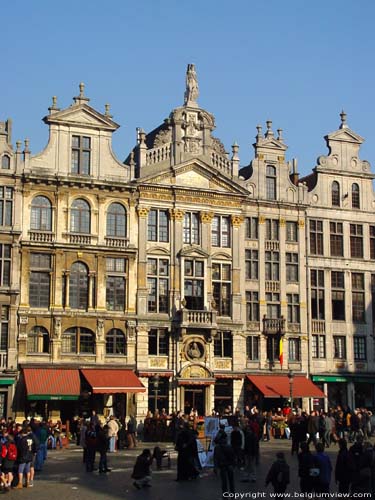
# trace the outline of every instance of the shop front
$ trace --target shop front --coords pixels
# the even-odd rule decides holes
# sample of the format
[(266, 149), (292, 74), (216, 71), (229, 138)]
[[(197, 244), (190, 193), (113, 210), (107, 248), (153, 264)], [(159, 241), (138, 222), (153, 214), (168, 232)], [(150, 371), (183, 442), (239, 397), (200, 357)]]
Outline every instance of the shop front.
[(328, 397), (325, 402), (322, 397), (316, 406), (318, 406), (328, 411), (328, 408), (340, 406), (342, 407), (350, 406), (350, 400), (352, 399), (351, 388), (351, 378), (344, 376), (337, 376), (313, 375), (312, 379)]

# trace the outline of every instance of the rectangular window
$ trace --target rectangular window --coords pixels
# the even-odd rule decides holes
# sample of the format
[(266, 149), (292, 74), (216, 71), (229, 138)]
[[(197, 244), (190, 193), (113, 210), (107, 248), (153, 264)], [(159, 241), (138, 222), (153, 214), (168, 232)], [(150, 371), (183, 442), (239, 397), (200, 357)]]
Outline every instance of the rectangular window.
[(363, 226), (360, 224), (350, 224), (350, 240), (351, 258), (363, 258)]
[(265, 276), (266, 280), (273, 281), (279, 281), (279, 252), (271, 251), (266, 251), (265, 254)]
[(312, 319), (325, 319), (325, 302), (324, 279), (324, 271), (315, 269), (311, 271), (310, 275), (311, 279), (311, 303)]
[(169, 309), (169, 263), (168, 259), (158, 258), (149, 258), (147, 261), (147, 271), (148, 293), (148, 312), (163, 313), (168, 313)]
[(371, 226), (369, 227), (370, 239), (370, 258), (373, 260), (375, 260), (375, 226)]
[(254, 217), (246, 217), (245, 234), (245, 238), (248, 239), (258, 239), (258, 225), (259, 223), (258, 218)]
[(287, 311), (288, 323), (300, 324), (300, 313), (299, 294), (287, 294)]
[(106, 306), (107, 310), (114, 311), (123, 311), (125, 308), (125, 298), (126, 282), (125, 277), (117, 276), (107, 276), (106, 281)]
[(13, 187), (0, 186), (0, 226), (12, 226), (13, 201)]
[(286, 281), (289, 282), (298, 282), (299, 278), (298, 253), (286, 253)]
[(276, 179), (277, 181), (276, 173), (276, 169), (274, 166), (268, 165), (266, 167), (266, 198), (269, 200), (276, 200)]
[(232, 345), (232, 337), (231, 332), (224, 332), (218, 331), (214, 339), (214, 357), (232, 357), (233, 352)]
[(192, 310), (204, 310), (204, 261), (185, 259), (184, 264), (184, 292), (185, 308)]
[(279, 241), (279, 220), (275, 219), (266, 219), (266, 240), (277, 241)]
[(168, 211), (164, 210), (151, 209), (148, 214), (148, 224), (147, 228), (148, 234), (148, 241), (169, 242), (169, 222)]
[(367, 357), (366, 346), (366, 337), (360, 337), (354, 336), (353, 340), (354, 342), (354, 359), (357, 361), (366, 361)]
[(126, 259), (122, 258), (107, 257), (106, 262), (106, 269), (107, 273), (111, 273), (115, 272), (118, 273), (125, 273), (126, 271)]
[(258, 250), (245, 250), (245, 275), (246, 279), (258, 279), (259, 259), (258, 254)]
[(246, 347), (247, 359), (251, 361), (258, 361), (260, 358), (260, 340), (259, 336), (248, 336), (246, 339)]
[(188, 244), (199, 244), (200, 240), (200, 234), (199, 217), (197, 213), (191, 213), (187, 212), (184, 216), (183, 231), (183, 243)]
[(300, 362), (301, 360), (301, 339), (299, 338), (289, 338), (288, 341), (288, 357), (289, 361), (296, 362)]
[(162, 329), (152, 329), (149, 331), (148, 352), (149, 355), (164, 356), (168, 355), (169, 347), (169, 337), (167, 329), (160, 328)]
[(73, 174), (84, 175), (90, 175), (91, 149), (91, 138), (82, 136), (72, 136), (72, 150), (71, 167), (71, 171)]
[(332, 316), (332, 320), (339, 321), (345, 321), (345, 287), (344, 272), (332, 271), (331, 274), (331, 284)]
[(297, 222), (291, 221), (287, 221), (286, 224), (286, 241), (291, 242), (298, 242), (298, 226)]
[(309, 220), (310, 236), (310, 253), (313, 255), (323, 255), (323, 220)]
[(30, 268), (29, 291), (29, 301), (30, 307), (41, 308), (49, 308), (50, 304), (50, 277), (52, 269), (51, 264), (51, 255), (46, 253), (30, 253)]
[(252, 321), (256, 322), (259, 321), (259, 296), (258, 292), (252, 291), (247, 291), (246, 294), (246, 308), (247, 316), (246, 314), (247, 321)]
[(0, 329), (0, 351), (4, 351), (8, 349), (8, 345), (9, 323), (9, 315), (10, 309), (8, 305), (0, 305), (0, 318), (1, 322)]
[(312, 357), (314, 358), (321, 359), (325, 359), (326, 357), (326, 340), (325, 335), (313, 335), (312, 338)]
[(343, 224), (338, 222), (330, 222), (330, 244), (331, 256), (336, 256), (343, 257)]
[(352, 317), (354, 323), (365, 323), (365, 303), (364, 280), (364, 273), (352, 273)]
[(334, 358), (337, 359), (341, 359), (345, 360), (346, 358), (346, 338), (343, 336), (333, 336), (334, 344)]
[(7, 287), (11, 286), (10, 285), (11, 261), (11, 244), (0, 244), (0, 286)]
[(267, 318), (271, 319), (275, 319), (280, 318), (280, 294), (276, 293), (266, 293), (267, 316)]
[(212, 263), (212, 282), (213, 296), (215, 303), (215, 307), (218, 312), (219, 316), (231, 316), (231, 268), (230, 264)]
[(279, 360), (280, 340), (278, 337), (273, 336), (269, 335), (267, 338), (267, 360), (271, 362), (277, 361)]
[(217, 247), (230, 247), (230, 218), (227, 216), (214, 216), (212, 221), (211, 230), (211, 240), (212, 246)]

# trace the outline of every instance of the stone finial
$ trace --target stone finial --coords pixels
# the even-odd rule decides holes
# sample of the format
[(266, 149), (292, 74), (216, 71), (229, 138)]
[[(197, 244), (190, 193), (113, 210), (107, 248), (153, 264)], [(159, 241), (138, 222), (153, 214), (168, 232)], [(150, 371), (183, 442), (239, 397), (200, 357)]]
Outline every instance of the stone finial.
[(186, 88), (184, 96), (184, 106), (197, 106), (197, 99), (199, 95), (199, 88), (198, 83), (197, 76), (194, 64), (188, 64), (187, 68), (186, 77)]
[(342, 112), (340, 114), (341, 119), (341, 123), (339, 128), (341, 129), (348, 128), (348, 126), (346, 122), (347, 116), (347, 115), (343, 109)]
[(84, 91), (85, 85), (82, 81), (79, 85), (80, 94), (79, 95), (80, 98), (84, 98), (85, 97), (84, 95)]
[(283, 142), (283, 139), (282, 134), (283, 130), (279, 128), (278, 130), (277, 128), (278, 137), (277, 135), (277, 140), (280, 140), (278, 141)]
[(266, 122), (267, 130), (265, 134), (265, 136), (266, 138), (275, 136), (272, 130), (272, 122), (271, 120), (267, 120)]
[(21, 151), (22, 141), (18, 140), (17, 142), (16, 140), (16, 152), (20, 153)]
[(146, 140), (146, 134), (145, 132), (141, 127), (138, 132), (139, 136), (139, 143), (140, 145), (144, 145)]
[(29, 144), (30, 142), (28, 138), (27, 137), (24, 141), (24, 153), (28, 153), (30, 152), (29, 148)]
[(257, 125), (256, 127), (257, 131), (256, 139), (258, 142), (261, 138), (262, 140), (262, 127), (261, 125)]
[(57, 96), (53, 96), (52, 99), (52, 104), (48, 109), (51, 115), (54, 111), (59, 111), (59, 108), (57, 106)]
[(239, 146), (236, 141), (235, 141), (232, 146), (232, 158), (233, 158), (237, 157), (239, 149)]
[(130, 155), (130, 162), (129, 162), (131, 167), (134, 167), (135, 165), (135, 158), (134, 151), (132, 151)]
[(110, 104), (106, 103), (108, 104), (105, 104), (105, 116), (110, 117), (108, 118), (112, 118), (112, 115), (110, 113)]
[(86, 102), (87, 102), (90, 100), (89, 98), (85, 96), (84, 92), (85, 88), (85, 85), (82, 81), (79, 85), (79, 95), (78, 97), (74, 97), (74, 100), (76, 104), (80, 104)]

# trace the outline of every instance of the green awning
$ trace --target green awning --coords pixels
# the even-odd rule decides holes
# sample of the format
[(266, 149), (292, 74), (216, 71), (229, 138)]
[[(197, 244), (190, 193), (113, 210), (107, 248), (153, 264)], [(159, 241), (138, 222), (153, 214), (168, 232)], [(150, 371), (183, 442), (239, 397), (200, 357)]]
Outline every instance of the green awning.
[(8, 379), (4, 379), (6, 378), (2, 379), (0, 377), (0, 386), (9, 385), (13, 385), (15, 381), (16, 380), (12, 378)]
[(350, 380), (349, 378), (340, 376), (312, 376), (313, 381), (316, 382), (349, 382)]
[(43, 394), (39, 395), (33, 394), (34, 395), (29, 395), (27, 399), (30, 400), (46, 400), (51, 401), (56, 400), (60, 401), (61, 400), (78, 400), (80, 396), (68, 395), (49, 395)]

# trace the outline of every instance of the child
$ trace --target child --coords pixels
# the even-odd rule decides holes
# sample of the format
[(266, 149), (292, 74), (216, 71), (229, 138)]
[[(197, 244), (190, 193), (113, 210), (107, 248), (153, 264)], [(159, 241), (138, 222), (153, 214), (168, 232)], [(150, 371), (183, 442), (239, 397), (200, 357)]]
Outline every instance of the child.
[(135, 463), (132, 475), (131, 477), (135, 480), (133, 484), (137, 489), (141, 489), (143, 487), (151, 487), (151, 473), (150, 468), (152, 461), (152, 457), (151, 453), (149, 449), (144, 449), (141, 455), (138, 456)]
[(289, 466), (285, 460), (284, 452), (278, 452), (276, 455), (276, 461), (272, 464), (270, 469), (267, 475), (265, 483), (266, 487), (270, 483), (272, 484), (275, 493), (285, 493), (286, 488), (290, 481), (289, 472)]

